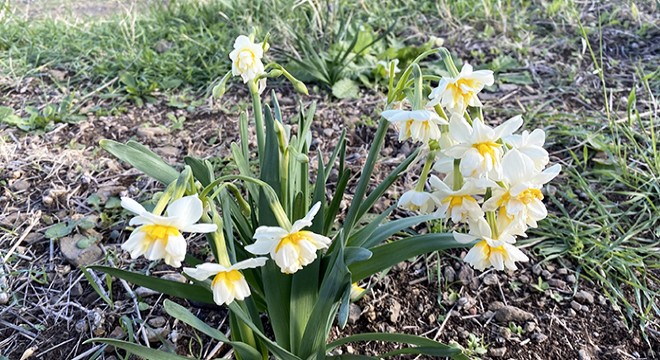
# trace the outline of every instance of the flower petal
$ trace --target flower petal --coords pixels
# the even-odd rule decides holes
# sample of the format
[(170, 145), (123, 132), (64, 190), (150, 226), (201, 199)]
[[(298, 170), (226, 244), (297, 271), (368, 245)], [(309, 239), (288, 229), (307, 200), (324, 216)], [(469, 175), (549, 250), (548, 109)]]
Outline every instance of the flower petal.
[(140, 215), (143, 213), (147, 212), (145, 208), (136, 201), (130, 198), (126, 197), (122, 197), (121, 200), (121, 206), (125, 209), (135, 214)]
[(167, 216), (174, 218), (175, 226), (181, 229), (185, 227), (196, 223), (201, 218), (203, 211), (203, 205), (200, 199), (196, 195), (187, 196), (176, 200), (169, 205), (166, 212)]

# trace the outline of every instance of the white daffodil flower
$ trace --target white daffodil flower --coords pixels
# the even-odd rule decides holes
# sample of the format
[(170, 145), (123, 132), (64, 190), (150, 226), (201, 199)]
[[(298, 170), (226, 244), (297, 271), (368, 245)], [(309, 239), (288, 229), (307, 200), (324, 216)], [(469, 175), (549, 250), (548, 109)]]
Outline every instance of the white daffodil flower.
[(428, 143), (431, 140), (439, 140), (441, 136), (440, 125), (444, 125), (448, 124), (446, 120), (442, 119), (435, 111), (425, 110), (387, 110), (382, 113), (383, 117), (396, 125), (399, 131), (399, 141), (404, 141), (410, 138), (418, 142)]
[(351, 301), (355, 301), (359, 299), (363, 294), (365, 292), (365, 288), (359, 286), (358, 283), (352, 283), (351, 288), (350, 295), (350, 299)]
[(439, 201), (440, 204), (436, 213), (439, 218), (450, 218), (455, 223), (466, 222), (485, 216), (475, 197), (474, 196), (484, 194), (486, 188), (478, 182), (470, 180), (466, 181), (460, 189), (455, 191), (446, 183), (437, 177), (432, 175), (429, 180), (431, 187), (435, 190), (434, 194)]
[(445, 154), (456, 159), (461, 159), (459, 168), (464, 177), (482, 177), (487, 176), (499, 180), (501, 176), (500, 162), (503, 154), (502, 144), (497, 142), (503, 137), (509, 136), (521, 126), (523, 122), (521, 117), (517, 116), (506, 121), (502, 124), (493, 129), (489, 126), (484, 124), (482, 120), (478, 118), (474, 119), (471, 126), (461, 117), (453, 116), (449, 124), (449, 130), (452, 136), (458, 143), (445, 150)]
[(543, 148), (545, 140), (545, 132), (541, 129), (536, 129), (530, 133), (530, 132), (526, 130), (521, 133), (523, 134), (516, 134), (503, 138), (504, 142), (531, 159), (534, 163), (535, 167), (538, 171), (542, 171), (549, 162), (549, 153)]
[(547, 217), (547, 210), (542, 201), (543, 197), (541, 187), (557, 176), (561, 170), (561, 166), (556, 164), (542, 171), (537, 170), (532, 160), (514, 148), (504, 156), (502, 162), (503, 176), (502, 180), (506, 188), (498, 187), (493, 189), (492, 197), (483, 204), (484, 211), (492, 211), (505, 209), (506, 215), (510, 218), (519, 218), (530, 227), (537, 227), (537, 222)]
[(203, 204), (196, 194), (189, 196), (183, 197), (173, 202), (167, 207), (165, 217), (152, 214), (136, 201), (126, 197), (121, 198), (121, 206), (127, 210), (137, 215), (130, 220), (129, 225), (140, 225), (131, 234), (128, 240), (120, 247), (129, 252), (133, 259), (143, 255), (149, 260), (155, 261), (163, 258), (165, 263), (174, 267), (180, 267), (185, 257), (187, 244), (181, 232), (211, 233), (217, 230), (217, 226), (213, 224), (197, 224), (203, 213)]
[(398, 202), (398, 207), (408, 210), (413, 211), (419, 211), (420, 213), (427, 214), (433, 212), (439, 204), (438, 198), (433, 194), (428, 192), (422, 191), (417, 191), (413, 189), (406, 192), (401, 196)]
[(302, 230), (304, 228), (312, 225), (313, 219), (320, 209), (321, 203), (319, 202), (314, 205), (303, 219), (295, 221), (290, 231), (280, 227), (268, 226), (261, 226), (256, 229), (254, 236), (255, 242), (244, 248), (251, 253), (259, 255), (270, 254), (271, 257), (280, 268), (283, 273), (291, 274), (296, 272), (305, 266), (313, 262), (317, 256), (317, 250), (328, 248), (332, 240), (325, 236)]
[(529, 260), (527, 256), (514, 245), (516, 239), (508, 227), (500, 230), (498, 235), (493, 234), (489, 225), (484, 218), (480, 218), (470, 224), (470, 230), (469, 234), (453, 233), (455, 240), (460, 243), (466, 244), (476, 240), (479, 240), (475, 246), (470, 250), (463, 260), (471, 265), (475, 268), (483, 271), (491, 266), (500, 271), (506, 269), (517, 270), (516, 261), (525, 262)]
[(234, 50), (230, 52), (229, 56), (232, 62), (232, 73), (235, 77), (240, 75), (245, 83), (256, 78), (260, 75), (264, 73), (264, 66), (262, 62), (263, 52), (264, 54), (262, 44), (258, 43), (253, 43), (247, 36), (241, 35), (235, 40), (234, 46)]
[(483, 106), (477, 95), (486, 85), (491, 86), (494, 82), (493, 72), (489, 70), (483, 70), (473, 71), (473, 67), (466, 62), (457, 77), (443, 77), (439, 82), (437, 87), (433, 89), (429, 96), (430, 101), (429, 106), (440, 104), (450, 112), (462, 116), (468, 106), (479, 107)]
[(202, 282), (213, 275), (211, 286), (214, 302), (219, 305), (229, 304), (236, 300), (243, 300), (252, 294), (243, 274), (238, 270), (261, 267), (266, 263), (267, 258), (262, 257), (244, 260), (228, 267), (214, 263), (206, 263), (198, 265), (194, 268), (184, 267), (183, 272), (192, 278)]

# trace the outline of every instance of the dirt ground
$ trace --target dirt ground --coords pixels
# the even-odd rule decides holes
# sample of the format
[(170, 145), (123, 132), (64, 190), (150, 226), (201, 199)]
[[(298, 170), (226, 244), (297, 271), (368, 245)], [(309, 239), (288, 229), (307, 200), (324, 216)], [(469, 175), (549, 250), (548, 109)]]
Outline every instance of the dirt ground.
[[(245, 107), (245, 95), (232, 88), (220, 104), (205, 103), (189, 110), (172, 108), (164, 98), (140, 108), (128, 105), (118, 114), (100, 115), (90, 109), (105, 103), (91, 103), (81, 122), (74, 124), (62, 123), (44, 132), (28, 133), (0, 124), (0, 180), (7, 184), (0, 191), (0, 249), (7, 249), (0, 261), (0, 358), (15, 359), (86, 359), (98, 354), (103, 359), (117, 359), (122, 354), (96, 344), (83, 344), (89, 338), (103, 336), (126, 339), (129, 322), (139, 338), (147, 338), (153, 347), (175, 348), (205, 358), (226, 356), (229, 350), (166, 316), (162, 306), (164, 297), (114, 280), (110, 288), (111, 307), (100, 298), (75, 264), (82, 258), (97, 259), (99, 263), (142, 271), (150, 265), (143, 261), (132, 262), (119, 247), (128, 235), (124, 230), (127, 218), (117, 206), (118, 195), (144, 199), (160, 189), (157, 184), (98, 148), (100, 139), (139, 140), (172, 164), (181, 164), (184, 156), (208, 157), (220, 167), (225, 164), (230, 142), (237, 141), (238, 108)], [(422, 335), (445, 342), (456, 342), (484, 359), (653, 359), (660, 351), (659, 333), (651, 331), (648, 344), (637, 330), (630, 330), (600, 288), (575, 273), (576, 264), (565, 261), (545, 261), (528, 250), (531, 261), (515, 272), (474, 271), (459, 260), (465, 252), (455, 251), (440, 256), (434, 255), (396, 266), (383, 279), (372, 279), (373, 291), (353, 306), (348, 327), (334, 335), (368, 331), (401, 332)], [(527, 67), (533, 79), (543, 79), (532, 85), (501, 84), (495, 91), (484, 93), (484, 105), (502, 107), (503, 113), (491, 116), (493, 124), (506, 119), (506, 112), (543, 111), (578, 114), (600, 108), (598, 77), (583, 63), (575, 89), (563, 89), (566, 59), (585, 52), (582, 48), (558, 45), (546, 54), (535, 54)], [(336, 101), (316, 94), (304, 99), (306, 104), (318, 100), (319, 107), (314, 128), (320, 149), (332, 149), (342, 129), (349, 130), (349, 165), (357, 174), (368, 151), (382, 99), (380, 95), (367, 93), (359, 100)], [(30, 77), (19, 83), (2, 83), (4, 104), (18, 109), (34, 99), (58, 102), (64, 95)], [(621, 72), (629, 71), (625, 44), (637, 42), (637, 58), (653, 59), (658, 50), (658, 44), (614, 31), (605, 38), (605, 51), (620, 59)], [(397, 142), (393, 129), (388, 134), (383, 154), (393, 161), (381, 163), (377, 171), (380, 177), (411, 151), (410, 144)], [(101, 2), (51, 4), (68, 10), (72, 5), (81, 16), (96, 16), (128, 6), (123, 2)], [(198, 308), (185, 302), (199, 317), (226, 331), (226, 311), (220, 308)], [(572, 165), (566, 149), (582, 145), (567, 137), (564, 144), (550, 143), (552, 162)], [(390, 205), (415, 179), (411, 171), (382, 199), (381, 208)], [(341, 347), (342, 353), (375, 354), (389, 348), (385, 344), (369, 343)], [(67, 244), (76, 243), (81, 236), (96, 239), (84, 254), (63, 252)], [(58, 239), (48, 239), (48, 232), (64, 221), (78, 224), (71, 233)], [(296, 98), (286, 89), (280, 102), (287, 117), (296, 112)], [(172, 269), (161, 264), (148, 269), (153, 275), (175, 279), (179, 278)], [(628, 95), (631, 80), (622, 79), (612, 95), (615, 99)], [(488, 46), (475, 40), (456, 47), (465, 54)], [(36, 2), (24, 2), (26, 14), (39, 17), (46, 8), (35, 6)], [(182, 129), (173, 130), (167, 113), (187, 118)], [(190, 250), (203, 257), (203, 238), (191, 239)], [(101, 273), (90, 273), (103, 289), (109, 287)], [(82, 218), (92, 222), (90, 227), (82, 226)], [(549, 285), (548, 289), (539, 288), (540, 281)], [(552, 128), (552, 123), (532, 124)]]

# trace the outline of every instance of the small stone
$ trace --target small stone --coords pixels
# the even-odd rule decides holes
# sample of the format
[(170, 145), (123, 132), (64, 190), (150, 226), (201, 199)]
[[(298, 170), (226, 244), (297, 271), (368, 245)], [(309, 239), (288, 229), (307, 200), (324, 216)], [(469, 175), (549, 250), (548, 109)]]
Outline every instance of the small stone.
[(550, 279), (549, 278), (548, 283), (551, 287), (558, 288), (563, 288), (566, 286), (566, 282), (562, 280), (558, 279)]
[(151, 326), (158, 328), (162, 327), (166, 324), (166, 320), (165, 318), (161, 316), (157, 316), (148, 320), (148, 324)]
[(576, 278), (575, 275), (571, 274), (569, 274), (566, 278), (566, 282), (572, 284), (574, 284), (576, 282)]
[(144, 287), (138, 287), (135, 291), (135, 293), (138, 297), (143, 298), (151, 296), (159, 295), (160, 293), (151, 289)]
[(155, 152), (163, 157), (168, 158), (175, 158), (179, 155), (180, 151), (177, 147), (171, 146), (164, 146), (155, 149)]
[(569, 317), (573, 317), (577, 316), (577, 312), (573, 309), (571, 308), (567, 310), (567, 316)]
[(498, 358), (504, 357), (505, 354), (507, 350), (506, 347), (501, 347), (497, 348), (490, 348), (489, 350), (489, 354), (491, 357)]
[(561, 268), (556, 271), (556, 273), (559, 275), (567, 275), (568, 273), (568, 269), (565, 268)]
[(323, 134), (327, 137), (331, 137), (333, 135), (334, 131), (332, 128), (326, 128), (323, 130)]
[(90, 265), (98, 261), (103, 258), (103, 251), (96, 243), (92, 243), (84, 249), (82, 249), (77, 246), (78, 242), (88, 238), (79, 234), (75, 234), (77, 235), (64, 237), (59, 240), (60, 250), (64, 258), (71, 264), (77, 267)]
[(540, 275), (543, 270), (539, 264), (536, 264), (532, 267), (532, 271), (534, 275)]
[(504, 327), (500, 328), (500, 334), (504, 339), (508, 340), (512, 338), (512, 331), (507, 327)]
[(548, 278), (549, 280), (552, 276), (552, 274), (551, 272), (547, 270), (543, 270), (541, 274), (542, 277), (547, 280)]
[(70, 295), (74, 297), (78, 297), (82, 295), (84, 293), (82, 285), (78, 282), (71, 287), (70, 291)]
[(445, 268), (443, 273), (445, 281), (448, 283), (453, 283), (456, 279), (456, 271), (450, 266), (445, 267)]
[(8, 303), (10, 298), (9, 294), (5, 292), (0, 292), (0, 305), (4, 305)]
[(537, 327), (535, 322), (528, 322), (525, 324), (524, 331), (528, 333), (529, 333), (533, 332), (536, 328)]
[(538, 343), (541, 343), (547, 340), (548, 338), (548, 336), (542, 333), (534, 333), (531, 337), (532, 340)]
[(587, 351), (583, 349), (582, 349), (578, 351), (578, 356), (579, 360), (591, 360), (591, 358)]
[(496, 274), (489, 274), (485, 276), (484, 276), (483, 280), (482, 280), (484, 284), (488, 286), (492, 285), (496, 285), (498, 282), (498, 278)]
[(526, 275), (523, 274), (518, 277), (518, 280), (523, 284), (529, 284), (530, 282), (530, 277)]
[(556, 271), (556, 267), (555, 266), (551, 264), (547, 264), (546, 267), (547, 270), (552, 273)]
[(576, 311), (580, 311), (582, 307), (582, 305), (576, 301), (574, 299), (570, 304), (572, 309)]
[(584, 313), (589, 313), (590, 309), (591, 308), (587, 305), (582, 305), (581, 311), (586, 312)]
[(187, 278), (183, 275), (178, 273), (169, 273), (171, 274), (166, 274), (160, 277), (164, 280), (175, 281), (181, 283), (186, 283), (188, 282)]
[(471, 283), (474, 276), (474, 272), (470, 266), (466, 265), (462, 266), (458, 274), (458, 278), (463, 285), (465, 286), (470, 284)]
[(170, 332), (171, 331), (169, 325), (165, 325), (167, 326), (161, 328), (157, 328), (145, 327), (146, 332), (148, 341), (151, 342), (156, 342), (160, 340), (161, 339), (166, 339)]
[(13, 182), (13, 184), (9, 187), (14, 191), (23, 191), (29, 189), (31, 185), (30, 182), (24, 179), (20, 179)]
[(491, 303), (490, 303), (488, 307), (488, 310), (492, 311), (496, 311), (504, 307), (505, 306), (504, 303), (503, 303), (499, 301), (495, 301)]
[(88, 324), (86, 320), (84, 319), (80, 319), (75, 323), (74, 328), (77, 333), (82, 333), (80, 334), (87, 332), (88, 328)]
[(349, 307), (349, 312), (348, 321), (350, 324), (354, 324), (358, 321), (361, 316), (362, 312), (361, 308), (357, 305), (353, 303), (351, 303)]
[(487, 311), (481, 314), (479, 318), (481, 322), (482, 321), (487, 321), (492, 318), (495, 314), (496, 313), (490, 310), (487, 310)]
[(167, 129), (158, 127), (145, 127), (141, 128), (138, 128), (136, 132), (138, 136), (146, 138), (152, 138), (156, 136), (160, 136), (165, 135), (169, 132)]
[(459, 338), (460, 337), (462, 339), (467, 339), (469, 336), (469, 332), (467, 330), (463, 329), (464, 330), (458, 331)]
[(512, 322), (522, 322), (534, 319), (534, 315), (528, 312), (513, 306), (509, 305), (510, 306), (505, 306), (497, 310), (495, 314), (495, 319), (500, 322), (505, 323)]
[(607, 301), (605, 297), (601, 295), (599, 295), (598, 298), (598, 304), (602, 306), (605, 306), (607, 303)]
[(400, 315), (401, 309), (401, 305), (398, 301), (394, 300), (391, 306), (390, 307), (390, 313), (389, 318), (391, 323), (397, 323)]
[(120, 326), (116, 326), (113, 330), (108, 336), (109, 336), (109, 338), (120, 340), (124, 339), (126, 337), (126, 333), (125, 332)]
[(594, 298), (592, 294), (586, 291), (582, 290), (580, 290), (575, 294), (574, 299), (581, 303), (586, 304), (586, 303), (591, 304), (595, 303), (594, 302)]

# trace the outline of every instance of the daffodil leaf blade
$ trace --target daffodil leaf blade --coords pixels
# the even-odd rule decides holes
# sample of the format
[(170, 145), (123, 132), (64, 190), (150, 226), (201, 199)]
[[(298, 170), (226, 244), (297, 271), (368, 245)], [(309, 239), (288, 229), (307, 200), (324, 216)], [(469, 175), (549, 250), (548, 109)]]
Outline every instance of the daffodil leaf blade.
[(338, 347), (349, 343), (365, 341), (379, 341), (411, 345), (415, 347), (409, 347), (393, 351), (379, 356), (379, 358), (392, 356), (402, 354), (422, 354), (446, 357), (450, 357), (456, 360), (468, 360), (469, 358), (464, 354), (460, 348), (448, 345), (429, 339), (415, 335), (395, 333), (365, 333), (348, 336), (328, 344), (326, 350), (329, 351)]
[(153, 277), (111, 267), (101, 266), (89, 266), (88, 268), (106, 273), (107, 274), (127, 281), (138, 286), (142, 286), (161, 293), (172, 296), (193, 301), (212, 304), (214, 303), (212, 293), (207, 289), (198, 285), (177, 282)]
[(424, 222), (432, 220), (437, 218), (437, 216), (433, 214), (427, 214), (425, 215), (418, 215), (405, 218), (399, 219), (385, 223), (377, 227), (373, 232), (363, 239), (361, 246), (369, 248), (378, 245), (396, 233)]
[(108, 338), (93, 338), (84, 342), (89, 343), (98, 342), (110, 345), (120, 349), (122, 349), (141, 358), (148, 360), (191, 360), (191, 358), (181, 356), (156, 349), (150, 348), (134, 343)]
[(189, 156), (184, 157), (184, 162), (191, 168), (194, 178), (199, 181), (205, 187), (214, 181), (214, 175), (212, 166), (208, 160), (200, 159)]
[(179, 172), (160, 158), (159, 156), (146, 147), (134, 141), (130, 141), (124, 144), (111, 140), (105, 139), (100, 141), (101, 147), (112, 154), (119, 159), (130, 164), (147, 175), (166, 185), (170, 184), (178, 178)]

